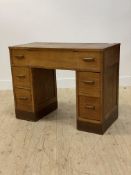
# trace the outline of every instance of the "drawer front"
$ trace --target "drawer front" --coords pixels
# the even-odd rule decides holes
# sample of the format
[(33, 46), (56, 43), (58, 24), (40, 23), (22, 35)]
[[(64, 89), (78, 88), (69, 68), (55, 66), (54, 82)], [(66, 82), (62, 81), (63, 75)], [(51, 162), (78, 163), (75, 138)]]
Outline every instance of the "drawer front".
[(33, 111), (32, 100), (32, 98), (30, 90), (21, 89), (19, 88), (15, 88), (15, 97), (16, 105), (16, 109), (26, 111)]
[(31, 85), (30, 80), (30, 72), (29, 68), (19, 67), (12, 67), (13, 78), (14, 86), (17, 87), (15, 86), (20, 87), (30, 87), (30, 83)]
[(102, 52), (78, 52), (77, 57), (78, 55), (78, 67), (81, 71), (81, 69), (86, 70), (92, 71), (101, 72), (102, 64)]
[(81, 94), (86, 95), (92, 97), (100, 97), (101, 92), (100, 91), (101, 82), (100, 73), (88, 72), (79, 72), (77, 73), (78, 89), (78, 93)]
[(29, 65), (33, 67), (35, 66), (37, 67), (50, 68), (65, 69), (69, 69), (74, 70), (72, 69), (77, 69), (77, 59), (72, 51), (59, 51), (55, 50), (57, 51), (51, 50), (45, 50), (39, 51), (41, 50), (35, 51), (36, 50), (32, 50), (28, 51), (28, 53)]
[(99, 121), (101, 119), (100, 114), (100, 100), (99, 98), (89, 97), (84, 96), (80, 96), (78, 97), (79, 101), (79, 118), (82, 118), (92, 120), (97, 120)]
[(12, 50), (11, 54), (12, 52), (11, 57), (11, 61), (12, 65), (17, 66), (24, 66), (28, 65), (28, 61), (26, 53), (26, 50), (21, 50), (23, 49), (19, 50), (14, 50), (16, 49)]

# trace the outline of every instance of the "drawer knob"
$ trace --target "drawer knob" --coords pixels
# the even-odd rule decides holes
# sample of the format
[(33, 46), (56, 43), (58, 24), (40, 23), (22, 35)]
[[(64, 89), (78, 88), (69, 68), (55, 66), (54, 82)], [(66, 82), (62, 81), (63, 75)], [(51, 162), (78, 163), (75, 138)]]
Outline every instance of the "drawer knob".
[(91, 85), (95, 84), (95, 81), (91, 80), (87, 81), (83, 81), (83, 83)]
[(18, 59), (24, 59), (24, 55), (16, 55), (15, 57)]
[(25, 75), (18, 75), (15, 77), (21, 78), (25, 78)]
[(28, 98), (26, 97), (19, 97), (20, 100), (28, 100)]
[(85, 57), (87, 58), (83, 58), (83, 61), (87, 62), (91, 62), (95, 61), (95, 58), (89, 57)]
[(95, 106), (91, 105), (87, 105), (85, 108), (93, 110), (95, 110)]

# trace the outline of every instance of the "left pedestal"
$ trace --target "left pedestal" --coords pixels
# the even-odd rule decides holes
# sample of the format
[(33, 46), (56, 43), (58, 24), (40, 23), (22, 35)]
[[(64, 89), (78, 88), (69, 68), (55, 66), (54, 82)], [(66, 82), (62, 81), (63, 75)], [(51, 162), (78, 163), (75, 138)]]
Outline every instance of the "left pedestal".
[[(16, 118), (31, 121), (36, 121), (51, 112), (57, 108), (57, 97), (56, 76), (56, 71), (52, 69), (31, 68), (27, 66), (15, 66), (12, 64), (11, 70), (12, 69), (13, 89), (14, 93), (15, 105)], [(23, 55), (17, 55), (18, 59), (20, 59), (19, 57)]]

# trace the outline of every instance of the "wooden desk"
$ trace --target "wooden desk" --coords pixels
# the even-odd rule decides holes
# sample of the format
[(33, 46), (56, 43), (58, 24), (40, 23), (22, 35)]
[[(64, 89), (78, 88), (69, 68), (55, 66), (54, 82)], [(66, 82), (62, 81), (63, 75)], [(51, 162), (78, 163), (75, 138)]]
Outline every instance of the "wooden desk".
[(101, 134), (117, 119), (118, 115), (118, 96), (119, 62), (120, 44), (87, 44), (69, 43), (33, 43), (29, 44), (21, 45), (9, 47), (10, 51), (11, 65), (13, 81), (13, 85), (15, 102), (16, 116), (17, 118), (32, 121), (36, 121), (49, 113), (57, 108), (57, 98), (56, 75), (56, 69), (61, 69), (76, 70), (76, 95), (77, 103), (76, 101), (77, 115), (76, 119), (77, 121), (77, 127), (79, 130), (92, 132)]

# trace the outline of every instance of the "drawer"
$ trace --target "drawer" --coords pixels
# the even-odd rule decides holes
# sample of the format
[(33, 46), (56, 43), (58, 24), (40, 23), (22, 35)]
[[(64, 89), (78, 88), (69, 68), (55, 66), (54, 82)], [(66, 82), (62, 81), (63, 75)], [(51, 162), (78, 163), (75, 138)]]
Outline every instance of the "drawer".
[(100, 93), (101, 81), (101, 77), (100, 79), (101, 74), (100, 73), (90, 72), (77, 72), (77, 77), (78, 87), (77, 87), (78, 89), (78, 93), (81, 94), (93, 97), (100, 97), (101, 91)]
[(16, 109), (24, 111), (33, 111), (32, 100), (32, 98), (30, 90), (21, 89), (19, 88), (15, 88), (15, 97), (16, 105)]
[(77, 58), (76, 58), (74, 53), (73, 51), (55, 50), (41, 50), (43, 51), (37, 50), (32, 50), (28, 51), (28, 53), (29, 65), (33, 67), (35, 66), (38, 67), (58, 69), (69, 69), (74, 70), (72, 69), (77, 69), (78, 64), (77, 62)]
[(84, 96), (80, 96), (78, 97), (79, 109), (79, 118), (82, 118), (92, 120), (97, 120), (99, 121), (101, 117), (100, 116), (100, 99), (98, 98)]
[(77, 53), (78, 61), (78, 67), (81, 71), (81, 69), (86, 70), (92, 71), (101, 72), (102, 64), (102, 52), (91, 52), (87, 51), (89, 52), (79, 52)]
[(14, 86), (21, 87), (30, 87), (30, 83), (31, 85), (30, 80), (30, 72), (29, 68), (21, 67), (12, 67), (13, 78)]
[(26, 50), (21, 50), (23, 49), (19, 50), (14, 50), (16, 49), (12, 50), (11, 55), (11, 61), (12, 65), (17, 66), (24, 66), (28, 65), (28, 62), (26, 52), (27, 54)]

